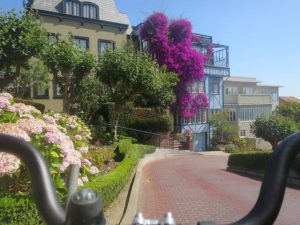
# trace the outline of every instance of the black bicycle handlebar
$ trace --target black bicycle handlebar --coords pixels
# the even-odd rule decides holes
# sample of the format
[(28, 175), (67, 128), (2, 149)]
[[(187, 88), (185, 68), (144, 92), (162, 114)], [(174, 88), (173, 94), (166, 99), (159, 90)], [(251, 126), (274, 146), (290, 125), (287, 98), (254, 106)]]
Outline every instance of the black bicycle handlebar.
[(18, 157), (25, 164), (29, 171), (31, 177), (33, 193), (36, 204), (39, 211), (42, 217), (47, 224), (52, 225), (63, 225), (66, 219), (65, 211), (62, 207), (57, 197), (55, 189), (48, 166), (44, 158), (38, 150), (30, 144), (17, 138), (6, 135), (0, 134), (0, 151), (12, 154)]
[(67, 210), (65, 211), (58, 200), (55, 189), (48, 166), (44, 158), (38, 150), (28, 143), (17, 138), (11, 136), (0, 134), (0, 151), (15, 155), (24, 163), (29, 170), (32, 183), (33, 195), (40, 214), (45, 223), (49, 225), (105, 225), (106, 223), (103, 212), (103, 206), (97, 193), (90, 189), (84, 189), (73, 194), (70, 198), (70, 200), (67, 205)]
[[(105, 224), (106, 221), (103, 215), (103, 207), (97, 194), (92, 194), (92, 201), (86, 201), (84, 190), (76, 193), (71, 200), (70, 209), (67, 209), (69, 217), (66, 217), (66, 213), (60, 204), (56, 195), (55, 190), (47, 164), (45, 160), (38, 150), (26, 142), (10, 136), (0, 134), (0, 151), (13, 154), (22, 160), (28, 168), (31, 176), (33, 192), (37, 207), (42, 217), (47, 224), (52, 225), (62, 225), (66, 224), (71, 225), (78, 224)], [(284, 139), (277, 147), (272, 154), (268, 163), (257, 202), (249, 213), (244, 217), (238, 221), (228, 225), (271, 225), (276, 219), (282, 204), (290, 165), (300, 151), (300, 132), (292, 135)], [(78, 216), (82, 217), (86, 216), (93, 217), (92, 219), (84, 218), (80, 223)], [(204, 224), (215, 224), (212, 222), (198, 222), (199, 225)], [(82, 199), (87, 202), (86, 206), (80, 202)], [(88, 206), (92, 210), (87, 210)], [(77, 219), (69, 218), (73, 216)], [(90, 223), (83, 221), (92, 221)]]

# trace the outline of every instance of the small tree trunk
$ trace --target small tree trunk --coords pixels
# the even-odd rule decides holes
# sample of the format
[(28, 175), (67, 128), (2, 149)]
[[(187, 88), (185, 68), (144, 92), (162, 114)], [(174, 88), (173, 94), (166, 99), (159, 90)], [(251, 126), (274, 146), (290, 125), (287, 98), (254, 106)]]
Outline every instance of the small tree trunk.
[(119, 119), (122, 107), (123, 106), (117, 103), (115, 103), (114, 116), (114, 122), (115, 120), (114, 127), (114, 140), (117, 140), (118, 138), (118, 129)]
[(69, 101), (68, 90), (70, 83), (70, 71), (66, 70), (67, 71), (62, 71), (62, 74), (64, 78), (64, 82), (63, 97), (63, 112), (68, 113), (69, 111)]
[(271, 142), (272, 148), (273, 152), (277, 146), (278, 142)]
[(119, 117), (119, 113), (117, 113), (117, 116), (115, 120), (114, 133), (114, 140), (117, 140), (118, 138), (118, 133), (116, 132), (118, 132), (117, 128), (118, 128)]

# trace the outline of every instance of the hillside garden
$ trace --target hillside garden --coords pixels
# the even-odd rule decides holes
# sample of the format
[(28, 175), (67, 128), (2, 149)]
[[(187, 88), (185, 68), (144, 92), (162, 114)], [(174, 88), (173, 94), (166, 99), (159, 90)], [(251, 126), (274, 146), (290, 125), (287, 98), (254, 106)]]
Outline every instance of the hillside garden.
[[(78, 188), (91, 187), (100, 193), (105, 209), (114, 200), (127, 183), (139, 159), (146, 154), (156, 151), (154, 146), (138, 144), (136, 139), (127, 137), (125, 132), (117, 132), (117, 125), (129, 125), (134, 128), (143, 124), (156, 124), (155, 131), (171, 129), (169, 116), (165, 113), (164, 108), (176, 100), (173, 89), (178, 80), (176, 74), (159, 68), (157, 62), (146, 54), (137, 51), (129, 45), (115, 51), (108, 51), (98, 60), (88, 51), (82, 49), (74, 43), (72, 34), (48, 41), (46, 32), (35, 15), (29, 12), (25, 13), (11, 11), (0, 14), (0, 73), (1, 77), (0, 92), (0, 134), (5, 134), (13, 136), (30, 143), (36, 147), (46, 159), (59, 197), (62, 203), (66, 200), (69, 165), (76, 164), (80, 166), (80, 174), (78, 180)], [(16, 157), (0, 152), (0, 224), (34, 224), (42, 224), (34, 203), (32, 195), (29, 175), (24, 165)], [(63, 88), (64, 95), (63, 104), (64, 113), (48, 112), (44, 113), (44, 106), (33, 102), (30, 98), (30, 88), (47, 88), (52, 76), (58, 80)], [(137, 107), (140, 98), (144, 102), (151, 102), (151, 109), (145, 109), (148, 105), (144, 103), (142, 111), (152, 110), (155, 116), (145, 122), (142, 116), (134, 122), (131, 118)], [(165, 121), (160, 125), (160, 121)]]

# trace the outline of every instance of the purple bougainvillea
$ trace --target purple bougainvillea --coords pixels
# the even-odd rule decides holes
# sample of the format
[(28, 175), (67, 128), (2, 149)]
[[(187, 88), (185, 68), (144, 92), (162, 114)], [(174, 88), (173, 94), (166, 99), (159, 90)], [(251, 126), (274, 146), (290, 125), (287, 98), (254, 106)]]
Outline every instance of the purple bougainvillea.
[(207, 97), (203, 92), (196, 95), (189, 93), (188, 86), (192, 83), (203, 79), (204, 75), (204, 62), (209, 61), (212, 49), (211, 47), (207, 49), (208, 56), (204, 56), (192, 48), (192, 41), (201, 41), (200, 38), (192, 34), (192, 27), (190, 22), (184, 19), (174, 20), (169, 23), (168, 18), (162, 13), (155, 13), (147, 18), (141, 30), (140, 36), (149, 42), (150, 52), (156, 59), (160, 66), (166, 65), (168, 71), (176, 72), (179, 76), (180, 80), (175, 89), (176, 97), (176, 106), (180, 108), (183, 117), (190, 117), (196, 114), (199, 107), (206, 107), (210, 104)]

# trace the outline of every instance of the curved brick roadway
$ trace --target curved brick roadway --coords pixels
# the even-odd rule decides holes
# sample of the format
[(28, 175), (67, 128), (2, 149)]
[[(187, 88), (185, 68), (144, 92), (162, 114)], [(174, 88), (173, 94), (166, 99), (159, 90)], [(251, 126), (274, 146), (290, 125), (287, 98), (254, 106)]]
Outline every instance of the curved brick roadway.
[[(225, 171), (228, 156), (221, 156), (188, 155), (186, 156), (180, 156), (159, 160), (150, 163), (145, 166), (142, 173), (141, 186), (139, 197), (139, 211), (143, 212), (145, 218), (162, 218), (163, 212), (171, 211), (176, 219), (177, 224), (196, 224), (196, 221), (212, 220), (219, 224), (234, 222), (244, 216), (252, 207), (256, 201), (260, 186), (260, 182), (231, 173)], [(283, 205), (275, 224), (287, 225), (300, 224), (300, 190), (287, 188)]]

